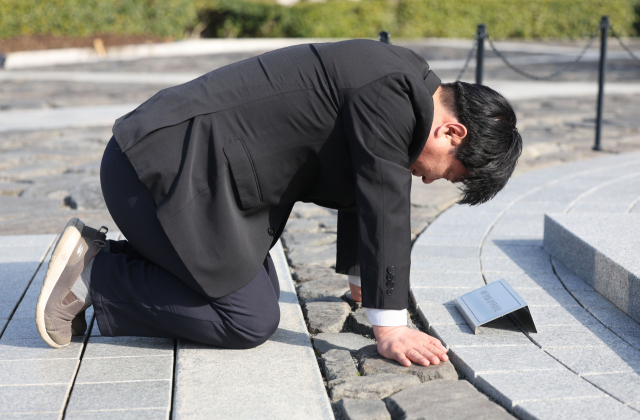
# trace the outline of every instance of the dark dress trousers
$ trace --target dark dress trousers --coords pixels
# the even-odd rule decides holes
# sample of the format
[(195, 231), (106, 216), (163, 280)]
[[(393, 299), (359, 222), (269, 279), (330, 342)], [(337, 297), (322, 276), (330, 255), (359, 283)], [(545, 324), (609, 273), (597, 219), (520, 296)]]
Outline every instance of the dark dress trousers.
[(220, 298), (210, 298), (190, 287), (188, 283), (195, 282), (166, 235), (157, 217), (157, 206), (149, 190), (138, 178), (135, 171), (112, 137), (107, 146), (100, 167), (101, 188), (108, 210), (126, 240), (108, 241), (108, 245), (96, 255), (91, 274), (91, 296), (100, 333), (104, 336), (134, 336), (188, 339), (211, 345), (236, 349), (252, 348), (264, 343), (278, 328), (280, 317), (279, 298), (280, 290), (276, 271), (268, 255), (252, 280), (241, 288)]
[(132, 112), (118, 119), (113, 128), (114, 138), (155, 202), (157, 219), (191, 276), (183, 280), (192, 288), (215, 300), (245, 287), (262, 268), (269, 250), (278, 241), (295, 201), (311, 202), (338, 210), (338, 248), (336, 272), (361, 275), (364, 307), (401, 310), (407, 307), (410, 260), (410, 197), (411, 175), (408, 169), (419, 155), (429, 135), (433, 117), (433, 93), (441, 83), (422, 57), (407, 49), (369, 40), (353, 40), (335, 43), (303, 45), (277, 50), (218, 69), (185, 84), (161, 91)]

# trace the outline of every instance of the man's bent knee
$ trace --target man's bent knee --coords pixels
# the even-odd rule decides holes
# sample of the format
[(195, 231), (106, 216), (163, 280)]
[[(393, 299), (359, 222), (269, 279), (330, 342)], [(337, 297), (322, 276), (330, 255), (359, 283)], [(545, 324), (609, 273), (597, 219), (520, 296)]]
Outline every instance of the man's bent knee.
[(267, 317), (257, 319), (249, 325), (243, 326), (238, 326), (235, 330), (235, 335), (236, 347), (233, 348), (244, 349), (254, 348), (264, 343), (274, 334), (278, 327), (280, 319), (279, 310), (277, 314)]

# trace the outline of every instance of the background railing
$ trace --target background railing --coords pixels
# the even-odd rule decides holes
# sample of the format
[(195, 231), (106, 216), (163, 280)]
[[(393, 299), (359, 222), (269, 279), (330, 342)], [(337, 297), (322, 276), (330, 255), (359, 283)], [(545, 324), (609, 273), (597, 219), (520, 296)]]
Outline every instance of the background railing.
[[(621, 47), (640, 65), (640, 60), (615, 32), (609, 20), (609, 16), (603, 16), (600, 23), (591, 36), (587, 43), (574, 60), (566, 64), (559, 69), (547, 75), (535, 75), (520, 68), (509, 61), (505, 55), (495, 45), (484, 24), (479, 23), (473, 45), (468, 53), (467, 58), (456, 80), (461, 80), (475, 52), (476, 62), (476, 71), (475, 80), (476, 84), (483, 84), (485, 39), (493, 51), (504, 63), (510, 69), (526, 78), (537, 81), (552, 80), (567, 72), (581, 60), (596, 38), (600, 33), (600, 49), (598, 83), (598, 91), (595, 134), (595, 143), (592, 150), (601, 151), (601, 140), (604, 99), (604, 91), (606, 64), (607, 44), (609, 33), (616, 38)], [(383, 42), (390, 43), (390, 33), (383, 31), (379, 33), (378, 39)]]

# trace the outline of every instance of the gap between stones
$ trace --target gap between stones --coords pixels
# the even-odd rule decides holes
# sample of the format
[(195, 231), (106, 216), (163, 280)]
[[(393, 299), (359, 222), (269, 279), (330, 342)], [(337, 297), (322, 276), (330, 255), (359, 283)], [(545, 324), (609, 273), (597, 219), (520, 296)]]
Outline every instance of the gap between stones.
[[(577, 372), (573, 371), (570, 367), (554, 356), (545, 349), (541, 348), (539, 344), (534, 341), (527, 331), (518, 325), (517, 326), (527, 337), (534, 344), (539, 347), (548, 355), (571, 372), (575, 374), (586, 382), (592, 385), (613, 399), (623, 404), (636, 411), (640, 412), (640, 411), (618, 398), (596, 384), (592, 382)], [(606, 325), (597, 317), (592, 314), (566, 285), (558, 271), (553, 261), (553, 256), (549, 255), (549, 263), (555, 276), (556, 276), (564, 288), (578, 304), (582, 308), (595, 319), (605, 328), (621, 339), (623, 341), (633, 347), (635, 347), (615, 331)]]
[[(380, 419), (403, 418), (438, 413), (446, 419), (461, 410), (498, 419), (513, 419), (504, 409), (491, 401), (461, 376), (450, 362), (426, 367), (414, 365), (406, 367), (378, 355), (372, 327), (361, 304), (351, 300), (347, 277), (334, 272), (337, 234), (337, 212), (308, 203), (296, 203), (281, 239), (296, 286), (299, 302), (302, 308), (328, 395), (337, 419), (363, 418)], [(409, 301), (408, 327), (427, 332), (412, 302)], [(418, 232), (413, 232), (412, 241), (429, 224), (423, 221)]]

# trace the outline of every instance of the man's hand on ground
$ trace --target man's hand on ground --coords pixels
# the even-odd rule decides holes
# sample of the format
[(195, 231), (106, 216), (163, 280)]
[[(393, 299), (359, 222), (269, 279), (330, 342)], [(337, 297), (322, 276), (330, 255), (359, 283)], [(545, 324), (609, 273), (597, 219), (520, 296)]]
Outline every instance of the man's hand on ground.
[(350, 291), (351, 295), (351, 299), (356, 302), (361, 302), (362, 300), (361, 287), (355, 285), (351, 283), (349, 283)]
[(443, 361), (448, 361), (447, 351), (439, 340), (424, 333), (404, 326), (391, 327), (377, 326), (372, 327), (377, 340), (377, 347), (378, 351), (383, 357), (394, 360), (405, 366), (410, 366), (412, 362), (425, 366), (432, 364), (436, 365)]

